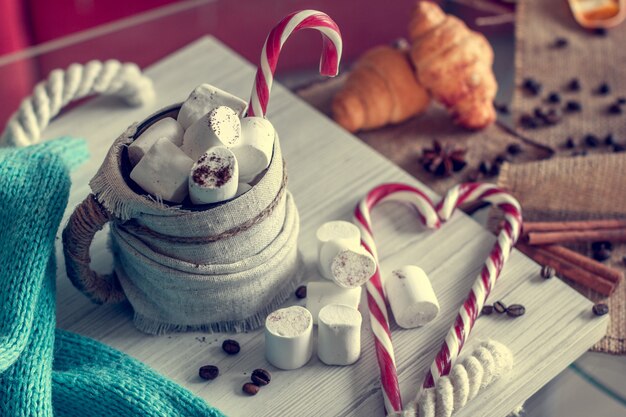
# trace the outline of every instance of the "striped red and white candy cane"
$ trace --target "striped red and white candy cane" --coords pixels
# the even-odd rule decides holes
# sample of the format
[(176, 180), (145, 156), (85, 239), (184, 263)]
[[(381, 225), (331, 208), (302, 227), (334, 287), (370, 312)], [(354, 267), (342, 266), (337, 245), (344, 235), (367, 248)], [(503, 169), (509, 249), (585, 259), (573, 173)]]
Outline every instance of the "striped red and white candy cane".
[(522, 215), (521, 208), (517, 200), (509, 193), (491, 184), (467, 183), (453, 187), (440, 202), (437, 207), (439, 218), (445, 222), (450, 218), (457, 206), (478, 201), (491, 203), (504, 213), (504, 221), (503, 226), (491, 251), (460, 310), (424, 380), (423, 388), (432, 388), (440, 377), (448, 375), (464, 345), (487, 298), (492, 290), (511, 251), (520, 235), (522, 224)]
[[(378, 264), (377, 250), (373, 239), (370, 212), (377, 204), (388, 200), (409, 202), (416, 208), (422, 223), (431, 228), (438, 228), (441, 222), (449, 219), (456, 207), (462, 204), (477, 201), (487, 201), (495, 205), (505, 212), (505, 225), (478, 279), (464, 304), (454, 325), (428, 374), (424, 387), (431, 387), (439, 377), (445, 375), (449, 372), (469, 333), (479, 312), (520, 232), (521, 226), (521, 210), (516, 200), (503, 190), (489, 184), (468, 183), (457, 186), (450, 190), (435, 208), (423, 189), (403, 184), (384, 184), (371, 190), (355, 209), (355, 222), (362, 232), (362, 244), (375, 258)], [(387, 303), (379, 267), (366, 286), (370, 318), (381, 376), (385, 406), (388, 414), (400, 412), (402, 406), (387, 313)]]
[(370, 212), (375, 206), (385, 201), (401, 201), (410, 203), (416, 210), (423, 223), (430, 227), (435, 228), (439, 227), (440, 222), (432, 202), (425, 192), (415, 187), (403, 184), (385, 184), (371, 190), (355, 209), (355, 223), (361, 230), (361, 242), (365, 249), (369, 251), (376, 260), (377, 268), (375, 273), (366, 284), (367, 300), (376, 353), (379, 366), (384, 403), (387, 414), (397, 413), (402, 410), (402, 404), (390, 331), (387, 309), (387, 301), (380, 273), (377, 250), (373, 239)]
[(285, 42), (292, 33), (304, 29), (316, 29), (322, 34), (323, 44), (319, 71), (321, 75), (334, 76), (338, 74), (339, 64), (342, 52), (342, 38), (337, 24), (325, 13), (314, 10), (303, 10), (289, 15), (282, 19), (270, 32), (263, 47), (260, 60), (255, 79), (248, 108), (248, 116), (254, 116), (265, 117), (269, 101), (269, 97), (278, 60), (282, 47)]

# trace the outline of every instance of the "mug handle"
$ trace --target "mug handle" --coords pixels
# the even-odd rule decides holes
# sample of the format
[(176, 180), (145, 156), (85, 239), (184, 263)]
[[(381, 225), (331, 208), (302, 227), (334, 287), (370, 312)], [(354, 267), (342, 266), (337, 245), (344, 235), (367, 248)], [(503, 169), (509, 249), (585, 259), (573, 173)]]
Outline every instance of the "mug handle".
[(94, 194), (89, 194), (77, 207), (72, 214), (62, 234), (63, 248), (66, 266), (67, 274), (73, 284), (77, 288), (97, 304), (118, 303), (124, 301), (126, 298), (117, 276), (114, 270), (111, 274), (101, 275), (89, 268), (91, 260), (89, 251), (95, 234), (103, 228), (113, 217), (109, 211), (98, 201)]

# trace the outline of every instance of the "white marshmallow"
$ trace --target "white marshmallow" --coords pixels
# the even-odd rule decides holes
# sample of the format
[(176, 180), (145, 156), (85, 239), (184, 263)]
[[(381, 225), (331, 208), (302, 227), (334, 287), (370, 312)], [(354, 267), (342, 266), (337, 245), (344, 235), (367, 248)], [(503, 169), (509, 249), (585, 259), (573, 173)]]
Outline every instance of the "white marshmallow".
[(439, 304), (429, 279), (424, 271), (420, 268), (416, 266), (408, 265), (392, 272), (390, 276), (385, 280), (385, 288), (391, 308), (397, 324), (404, 328), (415, 328), (426, 324), (434, 319), (440, 310)]
[(189, 175), (188, 173), (189, 195), (193, 204), (211, 204), (231, 199), (236, 195), (238, 188), (238, 166), (236, 158), (228, 148), (220, 146), (212, 148), (203, 155), (200, 158), (193, 166)]
[(160, 138), (156, 142), (141, 159), (133, 169), (130, 174), (130, 178), (134, 181), (147, 192), (170, 202), (180, 203), (184, 200), (188, 193), (188, 183), (189, 171), (193, 165), (193, 161), (173, 143), (168, 138)]
[(213, 147), (218, 146), (232, 147), (239, 143), (241, 136), (241, 127), (239, 118), (233, 110), (224, 106), (220, 106), (203, 116), (185, 131), (181, 149), (194, 160), (198, 160), (207, 150)]
[(360, 312), (356, 309), (348, 306), (337, 304), (326, 305), (319, 313), (318, 322), (318, 344), (317, 353), (320, 360), (328, 365), (350, 365), (357, 361), (360, 355), (361, 348), (360, 341), (360, 334), (362, 319)]
[(267, 316), (265, 323), (265, 354), (267, 359), (270, 363), (278, 368), (286, 370), (290, 370), (299, 368), (305, 365), (311, 359), (313, 347), (312, 330), (312, 317), (308, 310), (299, 306), (293, 306), (277, 310)]
[(346, 305), (353, 308), (358, 308), (361, 298), (361, 287), (351, 288), (342, 288), (329, 281), (314, 281), (307, 284), (306, 308), (311, 312), (313, 319), (313, 323), (317, 324), (320, 310), (324, 307), (330, 304), (339, 304)]
[(319, 267), (320, 271), (324, 277), (331, 280), (341, 287), (348, 288), (358, 287), (367, 282), (376, 271), (376, 262), (372, 255), (360, 246), (353, 246), (353, 242), (347, 239), (331, 239), (323, 244), (319, 256)]
[(271, 123), (266, 119), (259, 117), (249, 117), (241, 119), (241, 139), (238, 145), (232, 148), (232, 150), (238, 160), (240, 168), (240, 180), (244, 182), (250, 182), (258, 175), (269, 166), (272, 157), (275, 135), (275, 131)]
[(128, 150), (129, 158), (133, 166), (137, 164), (140, 160), (156, 142), (159, 138), (166, 138), (179, 147), (182, 145), (184, 132), (183, 128), (177, 121), (170, 117), (167, 117), (159, 120), (146, 129), (144, 132), (129, 145)]
[(243, 100), (229, 93), (208, 84), (202, 84), (193, 90), (181, 107), (177, 119), (184, 129), (188, 129), (193, 124), (203, 116), (219, 106), (225, 106), (229, 107), (236, 112), (239, 117), (243, 115), (247, 107), (247, 103)]
[(334, 221), (326, 222), (317, 229), (316, 233), (318, 252), (318, 257), (323, 244), (332, 239), (346, 239), (354, 247), (360, 246), (360, 241), (361, 237), (360, 232), (357, 226), (350, 222), (338, 220), (340, 221)]
[(252, 188), (252, 186), (246, 183), (240, 182), (238, 185), (237, 191), (235, 197), (238, 197), (244, 194)]

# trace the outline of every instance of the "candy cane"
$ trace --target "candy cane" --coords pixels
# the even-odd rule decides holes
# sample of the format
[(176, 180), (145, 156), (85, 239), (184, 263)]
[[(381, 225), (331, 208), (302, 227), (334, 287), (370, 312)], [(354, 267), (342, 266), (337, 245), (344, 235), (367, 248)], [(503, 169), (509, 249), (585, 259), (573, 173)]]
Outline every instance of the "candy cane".
[(292, 32), (296, 32), (302, 29), (316, 29), (322, 34), (323, 44), (319, 71), (322, 75), (331, 76), (337, 76), (342, 50), (342, 41), (340, 32), (336, 23), (327, 14), (314, 10), (303, 10), (289, 15), (282, 19), (270, 32), (263, 47), (260, 60), (251, 94), (247, 115), (265, 117), (266, 113), (275, 70), (282, 47)]
[(375, 273), (366, 284), (367, 302), (370, 315), (370, 320), (380, 372), (384, 403), (387, 414), (397, 413), (401, 411), (402, 405), (387, 311), (387, 301), (381, 277), (377, 251), (373, 238), (371, 223), (370, 212), (375, 206), (384, 201), (402, 201), (411, 203), (416, 209), (423, 223), (432, 228), (438, 228), (440, 223), (432, 202), (423, 190), (403, 184), (385, 184), (371, 190), (355, 209), (355, 223), (361, 230), (361, 242), (365, 249), (369, 251), (376, 260), (377, 268)]
[(377, 204), (389, 200), (410, 202), (416, 209), (423, 224), (430, 228), (438, 228), (441, 222), (449, 219), (455, 208), (462, 204), (480, 200), (494, 203), (505, 212), (505, 225), (478, 279), (463, 306), (434, 363), (429, 372), (423, 387), (427, 388), (432, 387), (437, 379), (449, 372), (469, 333), (479, 312), (520, 232), (521, 226), (521, 211), (518, 202), (504, 191), (492, 185), (468, 183), (457, 186), (450, 190), (435, 209), (424, 191), (416, 187), (403, 184), (384, 184), (375, 188), (360, 202), (355, 211), (355, 222), (362, 232), (362, 244), (375, 257), (378, 267), (375, 274), (366, 285), (367, 296), (372, 328), (380, 371), (385, 407), (388, 414), (400, 412), (402, 407), (386, 306), (386, 297), (381, 278), (376, 247), (373, 239), (370, 212)]

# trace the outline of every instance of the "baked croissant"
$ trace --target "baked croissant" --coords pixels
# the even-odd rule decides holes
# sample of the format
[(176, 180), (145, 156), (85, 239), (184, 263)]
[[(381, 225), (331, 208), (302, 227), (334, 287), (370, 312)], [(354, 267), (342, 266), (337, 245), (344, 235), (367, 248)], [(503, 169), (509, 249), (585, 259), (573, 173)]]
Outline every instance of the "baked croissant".
[(492, 70), (493, 58), (493, 50), (484, 36), (471, 30), (458, 18), (445, 14), (437, 4), (427, 1), (419, 1), (416, 6), (409, 27), (409, 34), (412, 45), (410, 55), (415, 68), (418, 80), (436, 100), (442, 103), (452, 114), (457, 124), (470, 129), (481, 129), (492, 123), (496, 116), (493, 103), (497, 90), (497, 84)]
[(429, 105), (430, 97), (426, 90), (417, 81), (406, 51), (393, 48), (389, 46), (380, 46), (367, 51), (356, 63), (341, 90), (335, 95), (332, 105), (333, 119), (350, 132), (375, 128), (390, 124), (402, 122), (420, 113)]

